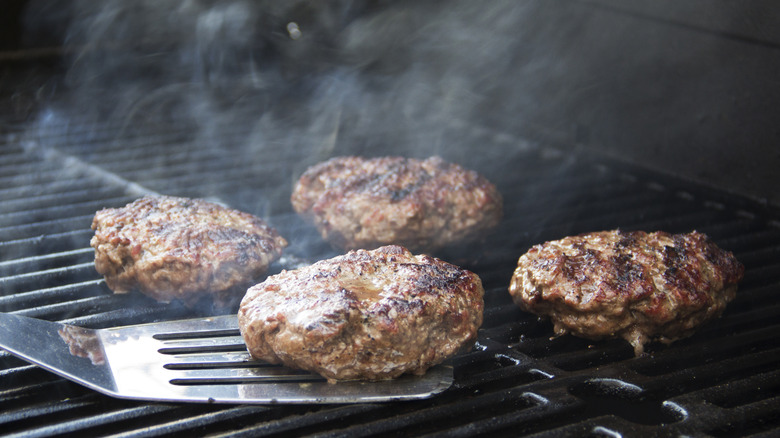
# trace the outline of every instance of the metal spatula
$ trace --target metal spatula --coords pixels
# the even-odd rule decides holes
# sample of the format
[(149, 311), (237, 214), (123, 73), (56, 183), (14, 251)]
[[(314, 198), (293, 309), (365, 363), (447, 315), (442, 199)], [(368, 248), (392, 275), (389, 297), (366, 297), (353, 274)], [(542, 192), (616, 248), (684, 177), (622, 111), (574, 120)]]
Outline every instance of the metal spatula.
[(94, 390), (119, 398), (177, 402), (242, 403), (355, 403), (405, 400), (426, 398), (443, 391), (451, 385), (453, 379), (452, 366), (438, 365), (422, 376), (405, 376), (392, 380), (377, 382), (350, 381), (330, 383), (318, 375), (254, 360), (248, 353), (237, 327), (237, 317), (233, 315), (155, 323), (95, 330), (0, 312), (0, 347), (19, 357)]

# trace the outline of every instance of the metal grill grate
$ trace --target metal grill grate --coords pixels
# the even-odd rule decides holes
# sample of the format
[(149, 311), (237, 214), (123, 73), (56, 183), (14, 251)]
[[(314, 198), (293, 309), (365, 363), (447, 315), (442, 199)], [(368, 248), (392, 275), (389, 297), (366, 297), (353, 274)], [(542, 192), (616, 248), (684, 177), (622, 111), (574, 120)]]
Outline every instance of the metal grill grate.
[[(453, 249), (440, 257), (461, 264), (479, 274), (486, 288), (486, 316), (476, 349), (455, 359), (456, 385), (433, 399), (401, 403), (337, 406), (213, 406), (139, 403), (109, 399), (0, 352), (0, 430), (9, 435), (39, 436), (64, 433), (97, 434), (261, 435), (285, 436), (320, 435), (509, 435), (600, 436), (624, 434), (739, 436), (780, 432), (780, 308), (774, 296), (780, 283), (780, 215), (758, 204), (604, 158), (540, 148), (463, 123), (447, 134), (481, 146), (485, 160), (476, 164), (497, 183), (505, 198), (506, 218), (498, 231), (484, 242), (467, 249)], [(272, 156), (252, 156), (245, 140), (252, 132), (237, 132), (214, 147), (186, 129), (170, 130), (158, 126), (130, 134), (124, 127), (71, 123), (67, 125), (47, 124), (32, 132), (20, 129), (4, 133), (0, 165), (0, 310), (98, 328), (190, 316), (193, 312), (177, 305), (164, 306), (137, 295), (112, 295), (93, 268), (89, 226), (95, 210), (122, 205), (147, 192), (215, 199), (263, 217), (291, 238), (290, 255), (311, 261), (335, 255), (290, 209), (288, 199), (292, 178), (304, 165), (323, 158), (295, 148), (283, 148)], [(702, 328), (695, 336), (668, 346), (650, 345), (646, 357), (634, 358), (630, 345), (618, 340), (593, 343), (569, 336), (551, 339), (551, 325), (517, 309), (506, 291), (517, 257), (534, 244), (571, 234), (613, 228), (677, 231), (701, 230), (739, 258), (747, 269), (737, 297), (722, 318)], [(468, 165), (468, 156), (455, 153), (447, 158)]]

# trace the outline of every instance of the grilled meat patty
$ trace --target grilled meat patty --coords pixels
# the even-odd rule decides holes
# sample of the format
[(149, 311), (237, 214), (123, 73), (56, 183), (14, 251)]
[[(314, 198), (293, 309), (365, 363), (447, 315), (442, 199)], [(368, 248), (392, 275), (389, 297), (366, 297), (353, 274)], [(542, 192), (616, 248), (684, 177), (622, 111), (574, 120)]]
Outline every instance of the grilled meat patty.
[(190, 306), (205, 296), (211, 296), (215, 304), (222, 307), (237, 303), (247, 287), (255, 282), (280, 255), (287, 242), (272, 228), (255, 216), (201, 200), (166, 196), (156, 197), (149, 196), (137, 200), (121, 208), (108, 208), (97, 212), (91, 225), (95, 232), (90, 244), (95, 250), (95, 265), (98, 272), (104, 276), (108, 287), (118, 294), (136, 290), (165, 303), (177, 299)]
[(702, 323), (720, 315), (734, 296), (745, 269), (731, 253), (721, 250), (705, 235), (694, 231), (688, 234), (629, 232), (615, 230), (580, 235), (536, 245), (519, 258), (509, 289), (515, 303), (527, 311), (550, 317), (557, 334), (569, 333), (588, 339), (622, 337), (632, 344), (637, 355), (642, 354), (644, 344), (652, 340), (668, 343), (691, 335)]
[(494, 185), (477, 173), (435, 157), (422, 160), (398, 157), (387, 157), (368, 159), (357, 157), (338, 157), (318, 164), (305, 171), (295, 186), (291, 199), (294, 210), (315, 225), (324, 239), (340, 249), (369, 249), (388, 244), (398, 244), (416, 251), (432, 251), (452, 243), (476, 238), (499, 223), (502, 216), (502, 197)]
[(238, 314), (239, 327), (251, 355), (261, 360), (316, 372), (330, 380), (358, 379), (377, 380), (393, 378), (405, 373), (423, 374), (430, 367), (473, 345), (482, 321), (484, 291), (479, 277), (473, 273), (435, 258), (423, 255), (415, 255), (400, 246), (385, 246), (371, 251), (357, 250), (292, 271), (283, 271), (250, 288), (241, 303)]

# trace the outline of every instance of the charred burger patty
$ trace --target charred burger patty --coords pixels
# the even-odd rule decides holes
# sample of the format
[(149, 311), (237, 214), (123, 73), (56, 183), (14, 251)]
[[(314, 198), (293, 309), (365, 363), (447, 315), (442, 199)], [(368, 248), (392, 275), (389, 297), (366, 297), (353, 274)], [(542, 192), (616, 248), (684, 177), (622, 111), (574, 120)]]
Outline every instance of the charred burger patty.
[(355, 379), (379, 380), (393, 378), (405, 373), (423, 374), (430, 367), (473, 345), (482, 322), (484, 289), (478, 276), (468, 271), (429, 256), (415, 255), (400, 246), (385, 246), (372, 251), (358, 250), (293, 271), (283, 271), (250, 288), (241, 303), (238, 315), (240, 329), (251, 355), (262, 360), (316, 372), (330, 380)]
[(311, 167), (301, 176), (294, 189), (291, 199), (295, 211), (314, 223), (325, 240), (342, 249), (369, 249), (388, 244), (398, 244), (414, 250), (429, 251), (457, 242), (478, 237), (486, 230), (498, 224), (502, 216), (502, 198), (494, 185), (478, 174), (436, 157), (421, 160), (398, 157), (387, 157), (368, 159), (357, 157), (338, 157)]
[(653, 339), (668, 343), (691, 335), (702, 323), (719, 315), (734, 297), (745, 268), (730, 253), (721, 250), (706, 235), (696, 232), (685, 234), (630, 232), (615, 230), (580, 235), (536, 245), (520, 258), (508, 289), (515, 303), (525, 310), (551, 318), (557, 334), (569, 333), (588, 339), (622, 337), (632, 344), (637, 355), (642, 353), (644, 344)]
[(137, 200), (121, 208), (102, 209), (94, 216), (92, 227), (95, 232), (90, 244), (95, 250), (95, 265), (98, 272), (104, 276), (108, 287), (118, 294), (136, 290), (163, 302), (178, 299), (190, 305), (205, 296), (211, 296), (217, 305), (224, 306), (237, 302), (246, 290), (280, 255), (287, 242), (272, 228), (255, 216), (201, 200), (166, 196), (156, 197), (149, 196)]

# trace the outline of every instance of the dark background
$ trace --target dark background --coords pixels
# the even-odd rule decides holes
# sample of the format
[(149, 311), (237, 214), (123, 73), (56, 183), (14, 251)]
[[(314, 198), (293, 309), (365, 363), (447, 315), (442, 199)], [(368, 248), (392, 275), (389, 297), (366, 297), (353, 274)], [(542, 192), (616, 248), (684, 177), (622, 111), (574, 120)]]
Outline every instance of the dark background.
[[(480, 6), (469, 2), (330, 2), (326, 5), (303, 2), (103, 2), (6, 0), (0, 20), (0, 93), (3, 123), (34, 123), (45, 109), (70, 107), (82, 112), (126, 121), (141, 114), (176, 113), (216, 129), (245, 121), (246, 113), (267, 117), (268, 138), (282, 142), (281, 131), (306, 131), (306, 139), (283, 140), (293, 144), (323, 142), (335, 113), (341, 130), (366, 141), (366, 150), (413, 154), (419, 142), (435, 142), (438, 128), (462, 120), (559, 150), (587, 149), (779, 206), (780, 122), (780, 7), (774, 1), (675, 0), (640, 1), (628, 0), (493, 2)], [(285, 26), (292, 21), (301, 27), (301, 38), (294, 39)], [(434, 152), (459, 147), (478, 149), (479, 145), (438, 145)], [(193, 102), (204, 103), (197, 114), (192, 112)]]

